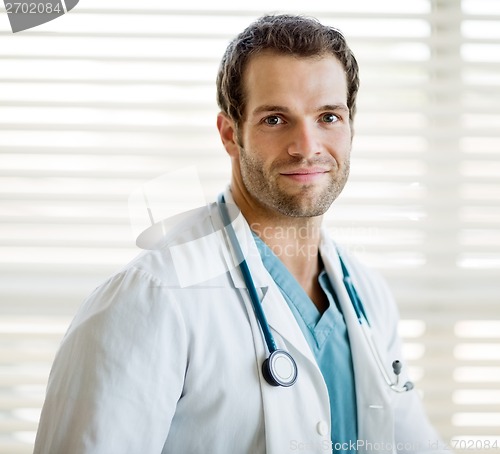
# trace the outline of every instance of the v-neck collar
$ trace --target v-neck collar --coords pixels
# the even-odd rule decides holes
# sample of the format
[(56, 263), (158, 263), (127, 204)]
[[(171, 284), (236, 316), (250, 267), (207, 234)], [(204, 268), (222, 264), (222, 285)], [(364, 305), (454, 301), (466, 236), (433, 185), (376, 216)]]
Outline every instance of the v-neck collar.
[(319, 349), (336, 327), (337, 324), (342, 323), (342, 315), (340, 311), (336, 300), (334, 291), (326, 271), (323, 269), (318, 277), (318, 281), (329, 302), (329, 306), (322, 315), (313, 302), (302, 287), (279, 258), (273, 252), (262, 239), (261, 239), (253, 232), (254, 239), (261, 256), (264, 265), (280, 290), (294, 313), (298, 313), (307, 328), (314, 338)]

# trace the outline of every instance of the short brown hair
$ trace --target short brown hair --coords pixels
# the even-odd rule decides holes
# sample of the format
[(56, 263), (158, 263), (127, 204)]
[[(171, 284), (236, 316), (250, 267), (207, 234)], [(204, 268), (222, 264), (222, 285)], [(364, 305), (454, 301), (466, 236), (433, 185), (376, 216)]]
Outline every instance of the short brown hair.
[(302, 57), (322, 56), (331, 54), (337, 58), (344, 68), (347, 81), (347, 105), (349, 109), (351, 126), (356, 112), (356, 98), (359, 86), (358, 64), (344, 37), (340, 31), (332, 27), (322, 25), (317, 19), (292, 15), (267, 15), (258, 19), (235, 38), (229, 44), (221, 61), (217, 78), (217, 101), (220, 109), (234, 121), (237, 127), (242, 123), (245, 110), (246, 102), (243, 84), (243, 74), (250, 57), (266, 50), (278, 53)]

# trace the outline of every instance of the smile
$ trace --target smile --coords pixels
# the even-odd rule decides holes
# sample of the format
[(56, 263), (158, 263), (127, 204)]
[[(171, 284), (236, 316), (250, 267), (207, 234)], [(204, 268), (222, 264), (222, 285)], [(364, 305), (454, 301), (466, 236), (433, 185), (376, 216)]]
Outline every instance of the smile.
[(317, 180), (330, 171), (322, 168), (309, 168), (307, 169), (299, 169), (283, 172), (281, 172), (281, 175), (291, 180), (301, 183), (309, 183), (313, 182)]

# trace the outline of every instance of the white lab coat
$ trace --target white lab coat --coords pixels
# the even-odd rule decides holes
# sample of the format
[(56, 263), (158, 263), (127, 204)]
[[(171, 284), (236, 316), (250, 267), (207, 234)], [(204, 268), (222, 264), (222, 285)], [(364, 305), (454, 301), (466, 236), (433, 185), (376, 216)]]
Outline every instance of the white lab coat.
[[(263, 298), (263, 306), (277, 344), (293, 356), (298, 366), (298, 381), (290, 388), (271, 387), (262, 377), (261, 366), (267, 351), (239, 270), (231, 265), (226, 242), (220, 230), (221, 222), (216, 203), (190, 214), (168, 233), (156, 250), (145, 252), (95, 290), (82, 305), (63, 340), (51, 372), (35, 446), (35, 454), (244, 454), (331, 453), (329, 399), (326, 386), (312, 353), (286, 302), (262, 263), (248, 226), (241, 215), (233, 224), (247, 259), (256, 286)], [(340, 302), (349, 333), (356, 382), (359, 452), (437, 452), (438, 437), (423, 414), (417, 391), (398, 394), (389, 389), (369, 352), (344, 286), (335, 246), (325, 233), (321, 245), (322, 258)], [(343, 254), (372, 326), (373, 337), (388, 368), (394, 359), (401, 359), (400, 343), (396, 331), (398, 314), (389, 291), (379, 278)], [(231, 202), (230, 192), (225, 192), (226, 201)]]

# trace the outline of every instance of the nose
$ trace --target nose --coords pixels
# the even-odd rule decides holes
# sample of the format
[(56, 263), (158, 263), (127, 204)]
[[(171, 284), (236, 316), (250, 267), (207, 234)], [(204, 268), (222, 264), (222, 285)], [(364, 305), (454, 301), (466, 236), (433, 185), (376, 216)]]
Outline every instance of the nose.
[(313, 156), (321, 153), (321, 145), (318, 134), (320, 132), (316, 130), (315, 126), (304, 121), (302, 122), (298, 122), (290, 133), (290, 142), (288, 146), (288, 152), (291, 156), (300, 157), (307, 159)]

